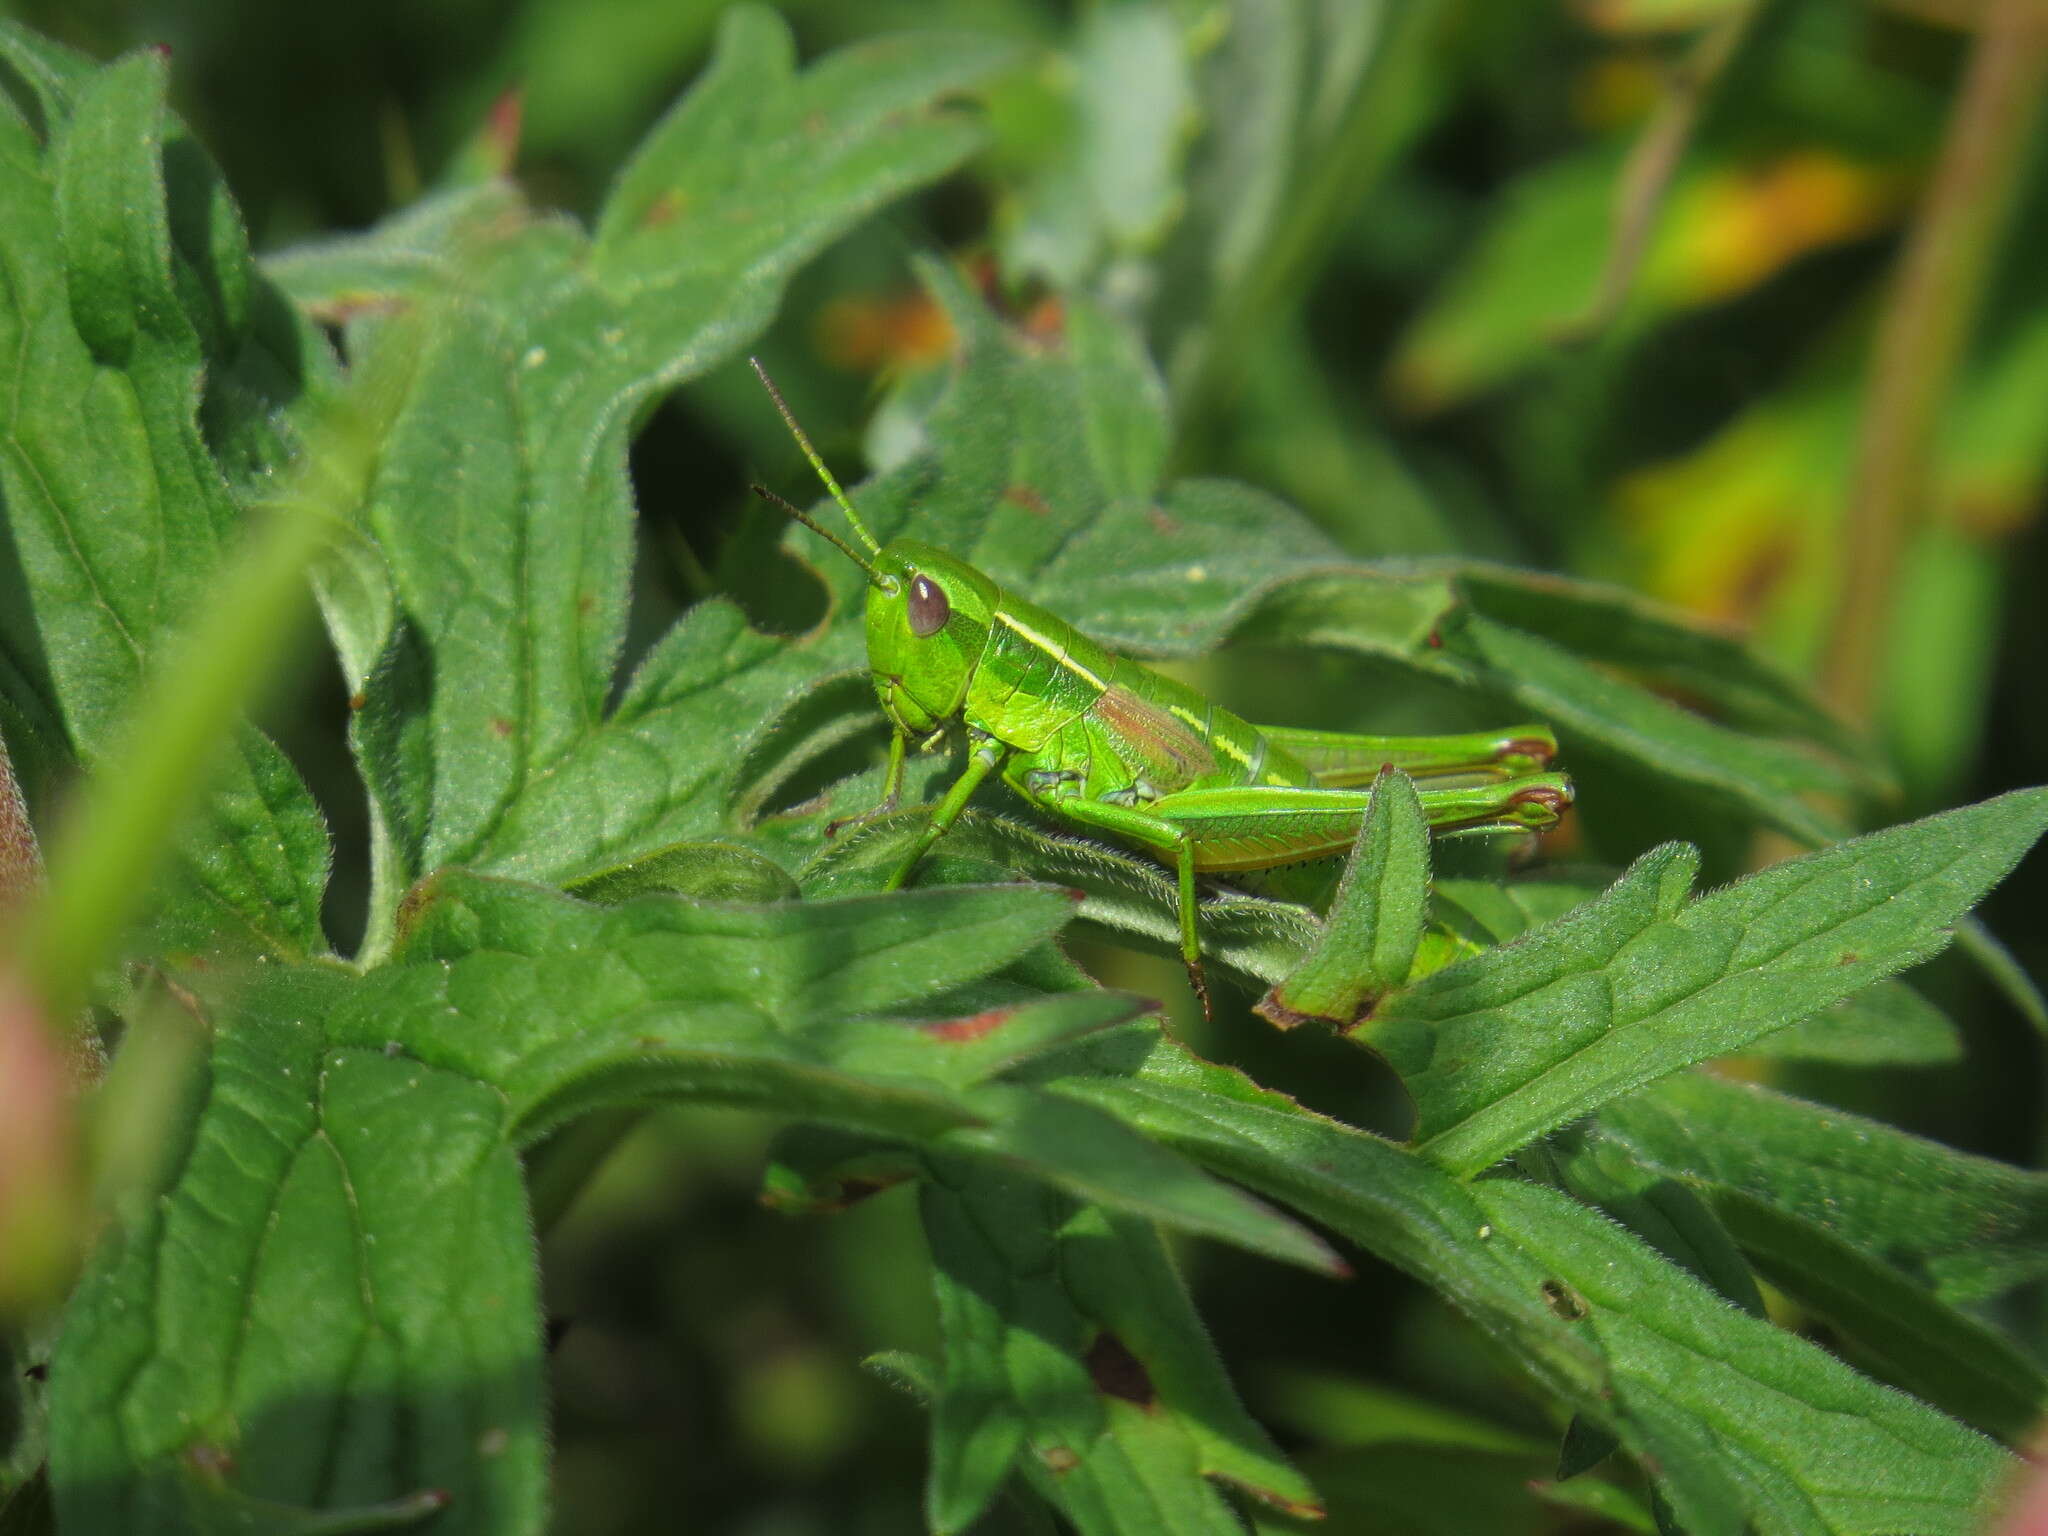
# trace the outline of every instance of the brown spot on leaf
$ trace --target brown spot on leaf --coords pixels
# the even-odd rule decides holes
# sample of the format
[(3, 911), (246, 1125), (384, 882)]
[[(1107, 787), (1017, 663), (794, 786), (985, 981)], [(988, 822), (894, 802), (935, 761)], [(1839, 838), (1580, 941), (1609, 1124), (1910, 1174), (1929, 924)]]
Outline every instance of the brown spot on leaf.
[(1162, 507), (1155, 503), (1147, 507), (1147, 521), (1154, 531), (1162, 537), (1170, 537), (1180, 532), (1181, 524)]
[(497, 175), (509, 175), (516, 162), (523, 121), (523, 88), (515, 85), (502, 92), (489, 109), (484, 136), (492, 168)]
[(235, 1470), (236, 1463), (232, 1453), (223, 1447), (205, 1442), (200, 1442), (187, 1447), (184, 1453), (185, 1459), (194, 1471), (211, 1478), (225, 1478)]
[(982, 1038), (999, 1028), (1015, 1014), (1016, 1008), (999, 1008), (956, 1019), (930, 1022), (922, 1026), (923, 1032), (934, 1039), (949, 1043), (970, 1041)]
[(500, 716), (493, 716), (489, 722), (489, 727), (492, 733), (500, 739), (508, 739), (513, 735), (514, 729), (512, 722)]
[(1051, 1446), (1039, 1452), (1041, 1459), (1048, 1469), (1057, 1474), (1064, 1474), (1071, 1471), (1080, 1464), (1080, 1458), (1073, 1450), (1064, 1446)]
[(1149, 1408), (1156, 1400), (1157, 1395), (1146, 1367), (1114, 1333), (1104, 1331), (1098, 1334), (1086, 1353), (1085, 1362), (1097, 1390), (1105, 1395), (1119, 1398)]
[(639, 220), (641, 229), (655, 229), (671, 223), (681, 216), (688, 202), (678, 189), (670, 188), (662, 192), (648, 207)]
[(359, 711), (365, 708), (367, 704), (367, 694), (360, 691), (351, 694), (348, 701), (348, 706), (351, 711)]
[(1546, 1278), (1539, 1288), (1547, 1306), (1562, 1321), (1573, 1323), (1583, 1320), (1588, 1314), (1587, 1304), (1572, 1289), (1556, 1279)]
[(1064, 340), (1064, 307), (1058, 296), (1048, 295), (1031, 306), (1021, 318), (1019, 327), (1026, 338), (1046, 348), (1055, 347)]
[(1837, 966), (1849, 966), (1860, 962), (1862, 957), (1859, 953), (1851, 951), (1845, 951), (1838, 957)]
[(1052, 509), (1040, 493), (1030, 485), (1018, 483), (1005, 487), (1001, 500), (1014, 505), (1035, 516), (1042, 518), (1050, 516)]

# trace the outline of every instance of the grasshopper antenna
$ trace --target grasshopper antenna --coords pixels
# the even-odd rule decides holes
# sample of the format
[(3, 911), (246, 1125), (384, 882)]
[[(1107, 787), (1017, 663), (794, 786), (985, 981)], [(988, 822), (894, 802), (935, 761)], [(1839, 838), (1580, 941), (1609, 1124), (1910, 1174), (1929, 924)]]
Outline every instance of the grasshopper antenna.
[(816, 521), (805, 512), (783, 497), (757, 482), (749, 487), (757, 496), (775, 505), (838, 548), (863, 570), (870, 584), (886, 591), (894, 591), (895, 582), (878, 570), (873, 563), (846, 541)]
[[(843, 490), (796, 420), (774, 383), (757, 357), (750, 356), (748, 360), (804, 454), (846, 516), (855, 533), (871, 554), (880, 554), (880, 548)], [(822, 529), (801, 514), (796, 514), (808, 525), (822, 533)], [(872, 567), (857, 555), (854, 559), (874, 575)], [(828, 534), (834, 543), (846, 548), (842, 542)], [(784, 501), (783, 506), (794, 512), (794, 508)]]

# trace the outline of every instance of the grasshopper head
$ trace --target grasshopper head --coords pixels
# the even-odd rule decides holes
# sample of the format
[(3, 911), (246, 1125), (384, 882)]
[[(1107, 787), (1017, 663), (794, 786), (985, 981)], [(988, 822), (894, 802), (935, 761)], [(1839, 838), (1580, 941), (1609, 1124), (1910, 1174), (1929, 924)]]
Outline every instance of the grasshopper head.
[(898, 539), (885, 546), (874, 562), (881, 580), (871, 582), (867, 596), (866, 631), (869, 662), (882, 707), (901, 730), (914, 737), (926, 735), (959, 712), (985, 644), (999, 596), (995, 582), (966, 562), (920, 542)]
[(930, 546), (901, 538), (882, 548), (803, 431), (758, 360), (749, 361), (805, 455), (840, 508), (861, 548), (855, 546), (800, 508), (758, 484), (753, 490), (828, 541), (864, 572), (868, 583), (866, 622), (869, 662), (884, 711), (905, 735), (923, 737), (960, 712), (1001, 596), (994, 582), (967, 563)]

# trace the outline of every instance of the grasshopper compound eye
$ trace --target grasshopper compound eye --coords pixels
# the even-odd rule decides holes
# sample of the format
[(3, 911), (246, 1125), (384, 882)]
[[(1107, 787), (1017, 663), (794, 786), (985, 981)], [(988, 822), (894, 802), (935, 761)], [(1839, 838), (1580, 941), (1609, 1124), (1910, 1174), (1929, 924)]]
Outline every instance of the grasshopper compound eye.
[(926, 576), (920, 575), (913, 580), (907, 604), (909, 625), (912, 632), (917, 638), (927, 638), (939, 632), (950, 618), (950, 603), (943, 590)]

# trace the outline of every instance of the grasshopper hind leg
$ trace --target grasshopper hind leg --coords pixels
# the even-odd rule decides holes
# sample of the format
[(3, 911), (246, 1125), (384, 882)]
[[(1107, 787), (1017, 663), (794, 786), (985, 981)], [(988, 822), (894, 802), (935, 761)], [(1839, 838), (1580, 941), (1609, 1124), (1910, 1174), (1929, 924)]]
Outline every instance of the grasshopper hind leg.
[(1195, 852), (1192, 840), (1184, 840), (1177, 851), (1176, 858), (1180, 933), (1182, 954), (1192, 989), (1201, 1007), (1204, 1019), (1213, 1022), (1214, 1015), (1200, 952), (1197, 903), (1195, 885)]

